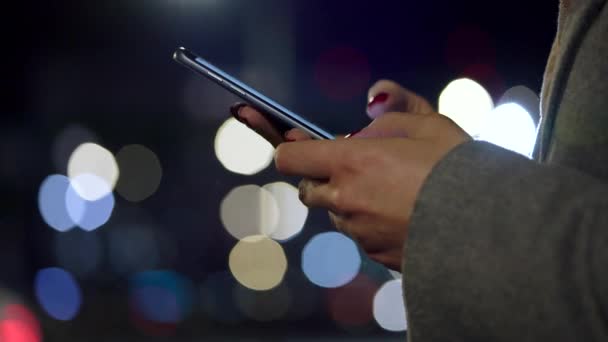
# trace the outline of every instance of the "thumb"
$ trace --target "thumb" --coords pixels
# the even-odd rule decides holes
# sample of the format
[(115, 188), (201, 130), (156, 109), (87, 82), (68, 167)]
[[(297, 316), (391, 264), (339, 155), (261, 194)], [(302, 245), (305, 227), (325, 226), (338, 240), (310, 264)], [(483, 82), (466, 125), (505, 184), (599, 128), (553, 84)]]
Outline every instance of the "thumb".
[(433, 108), (428, 101), (419, 95), (409, 90), (404, 88), (394, 81), (386, 80), (380, 80), (371, 87), (368, 93), (368, 103), (367, 112), (371, 119), (375, 119), (387, 112), (400, 112), (419, 113), (424, 114), (434, 112)]

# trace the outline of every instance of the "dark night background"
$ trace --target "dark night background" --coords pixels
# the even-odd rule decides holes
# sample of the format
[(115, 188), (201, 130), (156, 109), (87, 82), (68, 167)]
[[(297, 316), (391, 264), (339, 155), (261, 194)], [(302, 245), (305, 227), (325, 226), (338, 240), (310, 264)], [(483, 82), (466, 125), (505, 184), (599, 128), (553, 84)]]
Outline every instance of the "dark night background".
[[(297, 112), (335, 133), (350, 132), (366, 124), (365, 106), (367, 89), (376, 79), (391, 78), (436, 103), (440, 92), (450, 81), (463, 76), (472, 77), (488, 89), (496, 101), (511, 86), (524, 85), (539, 93), (545, 64), (557, 24), (557, 1), (451, 1), (189, 0), (110, 0), (106, 1), (59, 1), (12, 3), (4, 9), (2, 66), (3, 96), (0, 129), (0, 287), (17, 295), (34, 310), (41, 322), (45, 341), (200, 340), (212, 338), (259, 340), (315, 337), (404, 339), (404, 335), (386, 333), (372, 323), (349, 328), (334, 323), (322, 304), (328, 291), (300, 282), (303, 292), (316, 299), (314, 310), (308, 316), (261, 323), (247, 318), (234, 323), (217, 322), (203, 314), (194, 295), (189, 315), (176, 326), (143, 326), (134, 321), (129, 311), (128, 275), (117, 273), (105, 258), (94, 272), (77, 279), (83, 292), (83, 304), (76, 318), (67, 322), (51, 319), (37, 306), (32, 283), (38, 269), (58, 265), (52, 241), (58, 235), (41, 220), (37, 205), (38, 188), (47, 175), (66, 172), (53, 164), (52, 147), (55, 139), (67, 125), (79, 124), (93, 131), (105, 147), (114, 153), (127, 144), (144, 144), (157, 154), (164, 170), (160, 189), (148, 199), (136, 205), (117, 197), (116, 209), (109, 223), (95, 232), (105, 242), (115, 225), (145, 222), (172, 247), (162, 247), (156, 268), (176, 270), (198, 288), (211, 275), (226, 271), (228, 254), (235, 242), (223, 229), (217, 213), (220, 201), (229, 190), (241, 184), (264, 184), (280, 180), (296, 184), (298, 179), (286, 179), (270, 167), (253, 177), (228, 173), (217, 160), (213, 147), (214, 134), (228, 115), (228, 107), (236, 98), (171, 61), (174, 48), (184, 45), (238, 76)], [(290, 265), (298, 265), (301, 248), (314, 233), (331, 229), (325, 212), (311, 211), (303, 233), (285, 244)], [(363, 272), (379, 284), (388, 276), (381, 267), (366, 261)], [(295, 269), (287, 277), (301, 277)]]

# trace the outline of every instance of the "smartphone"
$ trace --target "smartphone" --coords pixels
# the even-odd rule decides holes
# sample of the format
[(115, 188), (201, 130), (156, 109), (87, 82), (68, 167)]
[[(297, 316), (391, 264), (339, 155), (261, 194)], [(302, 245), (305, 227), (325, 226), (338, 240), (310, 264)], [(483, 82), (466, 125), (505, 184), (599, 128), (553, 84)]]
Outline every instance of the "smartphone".
[(332, 140), (336, 138), (333, 135), (307, 120), (282, 106), (268, 97), (264, 95), (200, 57), (185, 48), (181, 47), (174, 52), (173, 59), (177, 62), (202, 75), (243, 99), (243, 100), (262, 112), (269, 115), (269, 119), (282, 128), (297, 128), (303, 131), (313, 138), (318, 139), (327, 139)]

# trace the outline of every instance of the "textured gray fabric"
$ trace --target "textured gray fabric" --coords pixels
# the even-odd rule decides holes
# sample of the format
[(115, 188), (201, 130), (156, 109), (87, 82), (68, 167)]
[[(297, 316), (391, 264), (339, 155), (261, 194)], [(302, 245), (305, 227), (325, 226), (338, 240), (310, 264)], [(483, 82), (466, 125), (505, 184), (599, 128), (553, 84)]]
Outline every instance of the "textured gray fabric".
[(554, 78), (546, 81), (551, 84), (543, 114), (542, 145), (539, 156), (543, 163), (533, 161), (487, 143), (469, 142), (455, 148), (435, 167), (423, 186), (414, 210), (403, 261), (404, 291), (408, 315), (408, 338), (413, 341), (608, 341), (608, 7), (605, 0), (582, 1), (560, 33), (563, 41), (555, 45), (565, 49), (557, 53)]

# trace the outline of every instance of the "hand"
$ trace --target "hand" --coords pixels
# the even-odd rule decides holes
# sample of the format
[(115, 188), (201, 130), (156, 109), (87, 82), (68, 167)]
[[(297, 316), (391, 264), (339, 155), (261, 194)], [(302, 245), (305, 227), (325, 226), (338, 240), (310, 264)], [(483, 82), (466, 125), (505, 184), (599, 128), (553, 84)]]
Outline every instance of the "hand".
[(300, 185), (300, 198), (308, 207), (320, 207), (328, 209), (335, 227), (353, 237), (372, 259), (396, 270), (400, 270), (403, 249), (407, 239), (408, 226), (417, 196), (425, 180), (435, 165), (454, 147), (470, 139), (468, 135), (448, 118), (439, 114), (390, 113), (383, 115), (366, 128), (352, 138), (333, 141), (301, 141), (282, 144), (276, 149), (275, 160), (277, 169), (283, 174), (300, 176), (306, 178)]
[[(339, 205), (332, 208), (339, 214), (333, 213), (330, 207), (330, 216), (338, 229), (343, 229), (355, 239), (359, 241), (372, 258), (394, 269), (398, 269), (401, 261), (401, 256), (411, 209), (400, 200), (395, 200), (390, 210), (395, 218), (384, 219), (380, 224), (373, 222), (373, 215), (366, 215), (346, 212), (342, 213), (338, 210)], [(421, 97), (391, 81), (382, 80), (378, 82), (369, 89), (367, 112), (370, 117), (374, 119), (389, 111), (429, 114), (434, 112), (432, 106)], [(267, 120), (263, 114), (248, 106), (242, 105), (235, 105), (231, 110), (235, 117), (263, 136), (276, 147), (286, 141), (303, 141), (311, 139), (305, 133), (296, 129), (283, 133), (278, 130)], [(359, 133), (357, 137), (378, 135), (387, 137), (393, 135), (402, 136), (408, 133), (395, 131), (396, 126), (392, 124), (393, 117), (400, 114), (391, 114), (390, 119), (377, 120), (366, 129)], [(323, 184), (319, 180), (304, 179), (300, 185), (302, 200), (309, 205), (314, 205), (308, 199), (312, 189)], [(368, 235), (363, 235), (348, 227), (362, 225), (374, 225), (371, 229), (362, 229), (362, 234), (369, 230)], [(392, 233), (401, 237), (395, 239), (384, 236), (374, 237), (373, 234), (383, 234), (383, 230)], [(407, 178), (398, 173), (394, 179), (403, 183)], [(360, 218), (357, 224), (351, 224), (354, 216)], [(381, 203), (370, 197), (366, 198), (377, 205)], [(377, 168), (370, 168), (370, 173), (374, 173)], [(398, 220), (395, 214), (404, 215)], [(394, 174), (394, 169), (389, 171)], [(370, 221), (365, 224), (365, 219)], [(376, 176), (380, 178), (385, 176)]]

